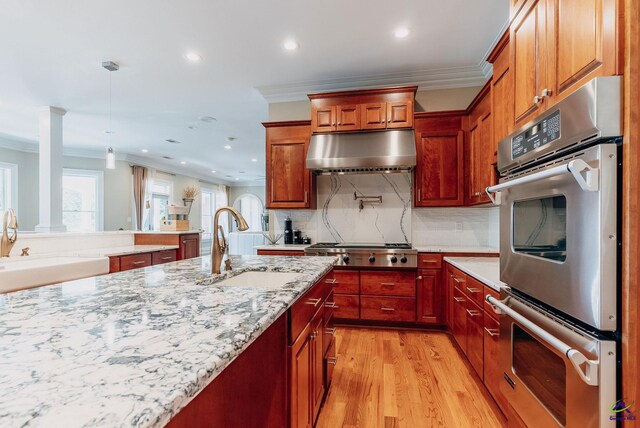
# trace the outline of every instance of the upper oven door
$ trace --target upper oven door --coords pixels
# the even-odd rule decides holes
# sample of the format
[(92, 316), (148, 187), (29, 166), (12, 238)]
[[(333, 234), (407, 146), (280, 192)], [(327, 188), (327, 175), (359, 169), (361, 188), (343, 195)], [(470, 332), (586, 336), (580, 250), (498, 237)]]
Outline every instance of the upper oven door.
[(614, 331), (616, 327), (617, 193), (617, 145), (603, 144), (585, 150), (501, 182), (498, 186), (500, 203), (500, 254), (501, 280), (516, 289), (600, 330)]

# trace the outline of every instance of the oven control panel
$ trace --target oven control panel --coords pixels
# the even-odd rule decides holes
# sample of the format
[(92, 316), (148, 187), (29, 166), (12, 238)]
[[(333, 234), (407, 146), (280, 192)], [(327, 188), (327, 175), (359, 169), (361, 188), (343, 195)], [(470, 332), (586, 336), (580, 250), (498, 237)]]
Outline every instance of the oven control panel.
[(528, 129), (512, 138), (511, 145), (512, 159), (515, 159), (529, 152), (552, 142), (560, 138), (560, 112), (559, 110), (532, 126)]

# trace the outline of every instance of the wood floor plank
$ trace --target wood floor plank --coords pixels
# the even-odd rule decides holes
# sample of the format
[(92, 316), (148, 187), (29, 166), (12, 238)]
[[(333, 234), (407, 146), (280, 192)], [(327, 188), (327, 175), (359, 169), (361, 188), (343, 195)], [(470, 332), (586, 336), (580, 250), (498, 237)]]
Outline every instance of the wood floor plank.
[(323, 406), (316, 427), (321, 428), (368, 428), (505, 427), (505, 420), (472, 368), (459, 353), (450, 336), (443, 332), (428, 332), (340, 327), (336, 331), (336, 349), (338, 361), (329, 393)]

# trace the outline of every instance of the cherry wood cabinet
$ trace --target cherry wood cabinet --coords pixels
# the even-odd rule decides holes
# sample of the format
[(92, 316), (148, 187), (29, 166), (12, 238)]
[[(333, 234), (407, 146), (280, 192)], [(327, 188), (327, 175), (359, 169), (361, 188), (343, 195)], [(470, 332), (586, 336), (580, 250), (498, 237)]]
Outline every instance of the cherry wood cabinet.
[(467, 206), (491, 202), (485, 191), (487, 187), (498, 181), (493, 162), (494, 152), (493, 132), (490, 91), (491, 87), (491, 81), (489, 81), (473, 102), (467, 117), (468, 129), (467, 160)]
[(134, 245), (177, 245), (178, 248), (176, 256), (176, 260), (183, 260), (198, 257), (200, 257), (200, 245), (201, 237), (199, 232), (187, 231), (180, 233), (164, 233), (160, 232), (156, 233), (134, 233)]
[(399, 297), (377, 296), (366, 296), (362, 295), (360, 299), (361, 310), (360, 315), (363, 320), (383, 321), (406, 322), (416, 322), (416, 297)]
[(311, 393), (313, 377), (312, 370), (312, 361), (313, 357), (312, 340), (313, 340), (311, 323), (305, 329), (290, 349), (290, 392), (290, 402), (291, 428), (310, 428), (313, 426), (312, 410), (312, 398)]
[(491, 110), (493, 118), (493, 145), (489, 148), (492, 153), (491, 160), (492, 164), (497, 164), (497, 155), (498, 143), (512, 133), (515, 121), (514, 112), (513, 73), (510, 68), (509, 59), (510, 52), (509, 47), (509, 33), (507, 30), (487, 60), (493, 64), (493, 74), (491, 88)]
[(359, 294), (352, 295), (340, 294), (335, 294), (334, 297), (336, 307), (335, 308), (334, 315), (336, 319), (345, 320), (356, 320), (360, 318), (360, 298)]
[(177, 250), (165, 250), (152, 253), (152, 265), (156, 265), (161, 264), (172, 262), (177, 260)]
[(451, 112), (419, 113), (415, 115), (415, 126), (417, 161), (414, 176), (414, 207), (463, 206), (465, 202), (464, 173), (464, 135), (462, 131), (462, 122), (465, 111), (449, 111)]
[(467, 299), (463, 292), (458, 287), (454, 287), (453, 294), (453, 327), (452, 332), (455, 339), (462, 351), (466, 354), (467, 350), (467, 306)]
[(306, 159), (310, 136), (310, 127), (308, 121), (296, 121), (292, 122), (274, 122), (262, 123), (266, 128), (266, 207), (270, 209), (315, 208), (316, 204), (315, 187), (315, 179), (312, 171), (306, 168)]
[(366, 271), (364, 270), (360, 272), (360, 292), (364, 295), (386, 296), (405, 297), (416, 297), (416, 271)]
[(336, 126), (336, 131), (346, 131), (361, 130), (361, 117), (360, 119), (361, 106), (356, 104), (351, 105), (340, 105), (335, 107), (337, 119)]
[(438, 269), (436, 270), (428, 270), (422, 269), (418, 271), (417, 284), (417, 308), (418, 312), (417, 321), (422, 323), (433, 324), (441, 324), (441, 319), (440, 315), (441, 307), (441, 289), (442, 271)]
[(183, 260), (198, 257), (200, 256), (200, 234), (189, 234), (185, 235), (181, 235), (178, 260)]
[(109, 273), (113, 273), (135, 269), (172, 262), (177, 260), (177, 255), (178, 251), (174, 249), (158, 251), (117, 256), (109, 256), (109, 262), (110, 266)]
[(317, 133), (355, 131), (412, 128), (414, 124), (414, 99), (417, 86), (388, 88), (313, 94), (308, 95), (311, 102), (311, 133)]
[(513, 73), (515, 118), (516, 127), (523, 124), (537, 114), (549, 108), (594, 77), (621, 74), (623, 56), (620, 2), (615, 0), (527, 0), (515, 16), (510, 28), (511, 69)]
[(483, 317), (484, 325), (483, 333), (484, 337), (483, 347), (484, 346), (483, 356), (484, 360), (483, 366), (484, 370), (484, 381), (485, 385), (502, 411), (505, 415), (507, 411), (507, 400), (500, 388), (502, 378), (502, 371), (500, 367), (499, 346), (500, 329), (498, 320), (490, 315), (493, 311), (490, 312), (485, 310)]
[(387, 127), (386, 122), (387, 112), (386, 103), (382, 102), (376, 103), (361, 104), (361, 129), (365, 130), (384, 129)]
[(483, 312), (482, 308), (469, 298), (467, 298), (466, 305), (467, 318), (466, 327), (466, 356), (480, 378), (484, 379), (483, 363), (484, 365), (484, 333)]
[(311, 112), (312, 116), (311, 123), (311, 129), (315, 132), (327, 132), (336, 131), (336, 106), (318, 107), (312, 106)]

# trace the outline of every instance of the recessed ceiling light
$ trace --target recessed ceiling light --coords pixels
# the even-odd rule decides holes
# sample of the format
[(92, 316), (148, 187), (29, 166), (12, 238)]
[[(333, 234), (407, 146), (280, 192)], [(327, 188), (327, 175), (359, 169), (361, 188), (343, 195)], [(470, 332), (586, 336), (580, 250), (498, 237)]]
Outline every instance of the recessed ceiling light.
[(290, 40), (285, 40), (283, 44), (283, 48), (288, 51), (293, 51), (299, 48), (299, 44), (295, 40), (289, 39)]
[(235, 181), (239, 181), (241, 179), (237, 177), (236, 176)]
[(251, 161), (253, 162), (257, 162), (257, 159), (256, 158), (252, 158)]
[(179, 162), (183, 165), (187, 165), (185, 164), (188, 162), (184, 161)]
[(147, 149), (142, 149), (142, 151), (141, 149), (142, 153), (147, 153), (150, 151)]
[(230, 144), (229, 146), (228, 144), (224, 146), (225, 149), (230, 150), (232, 148)]
[(187, 60), (191, 61), (192, 62), (199, 62), (202, 58), (198, 53), (194, 52), (187, 52), (185, 56)]
[(410, 33), (410, 29), (406, 27), (399, 27), (401, 28), (397, 28), (394, 32), (394, 36), (399, 39), (402, 39), (407, 37)]
[(211, 173), (214, 174), (218, 171), (215, 170), (211, 170)]

